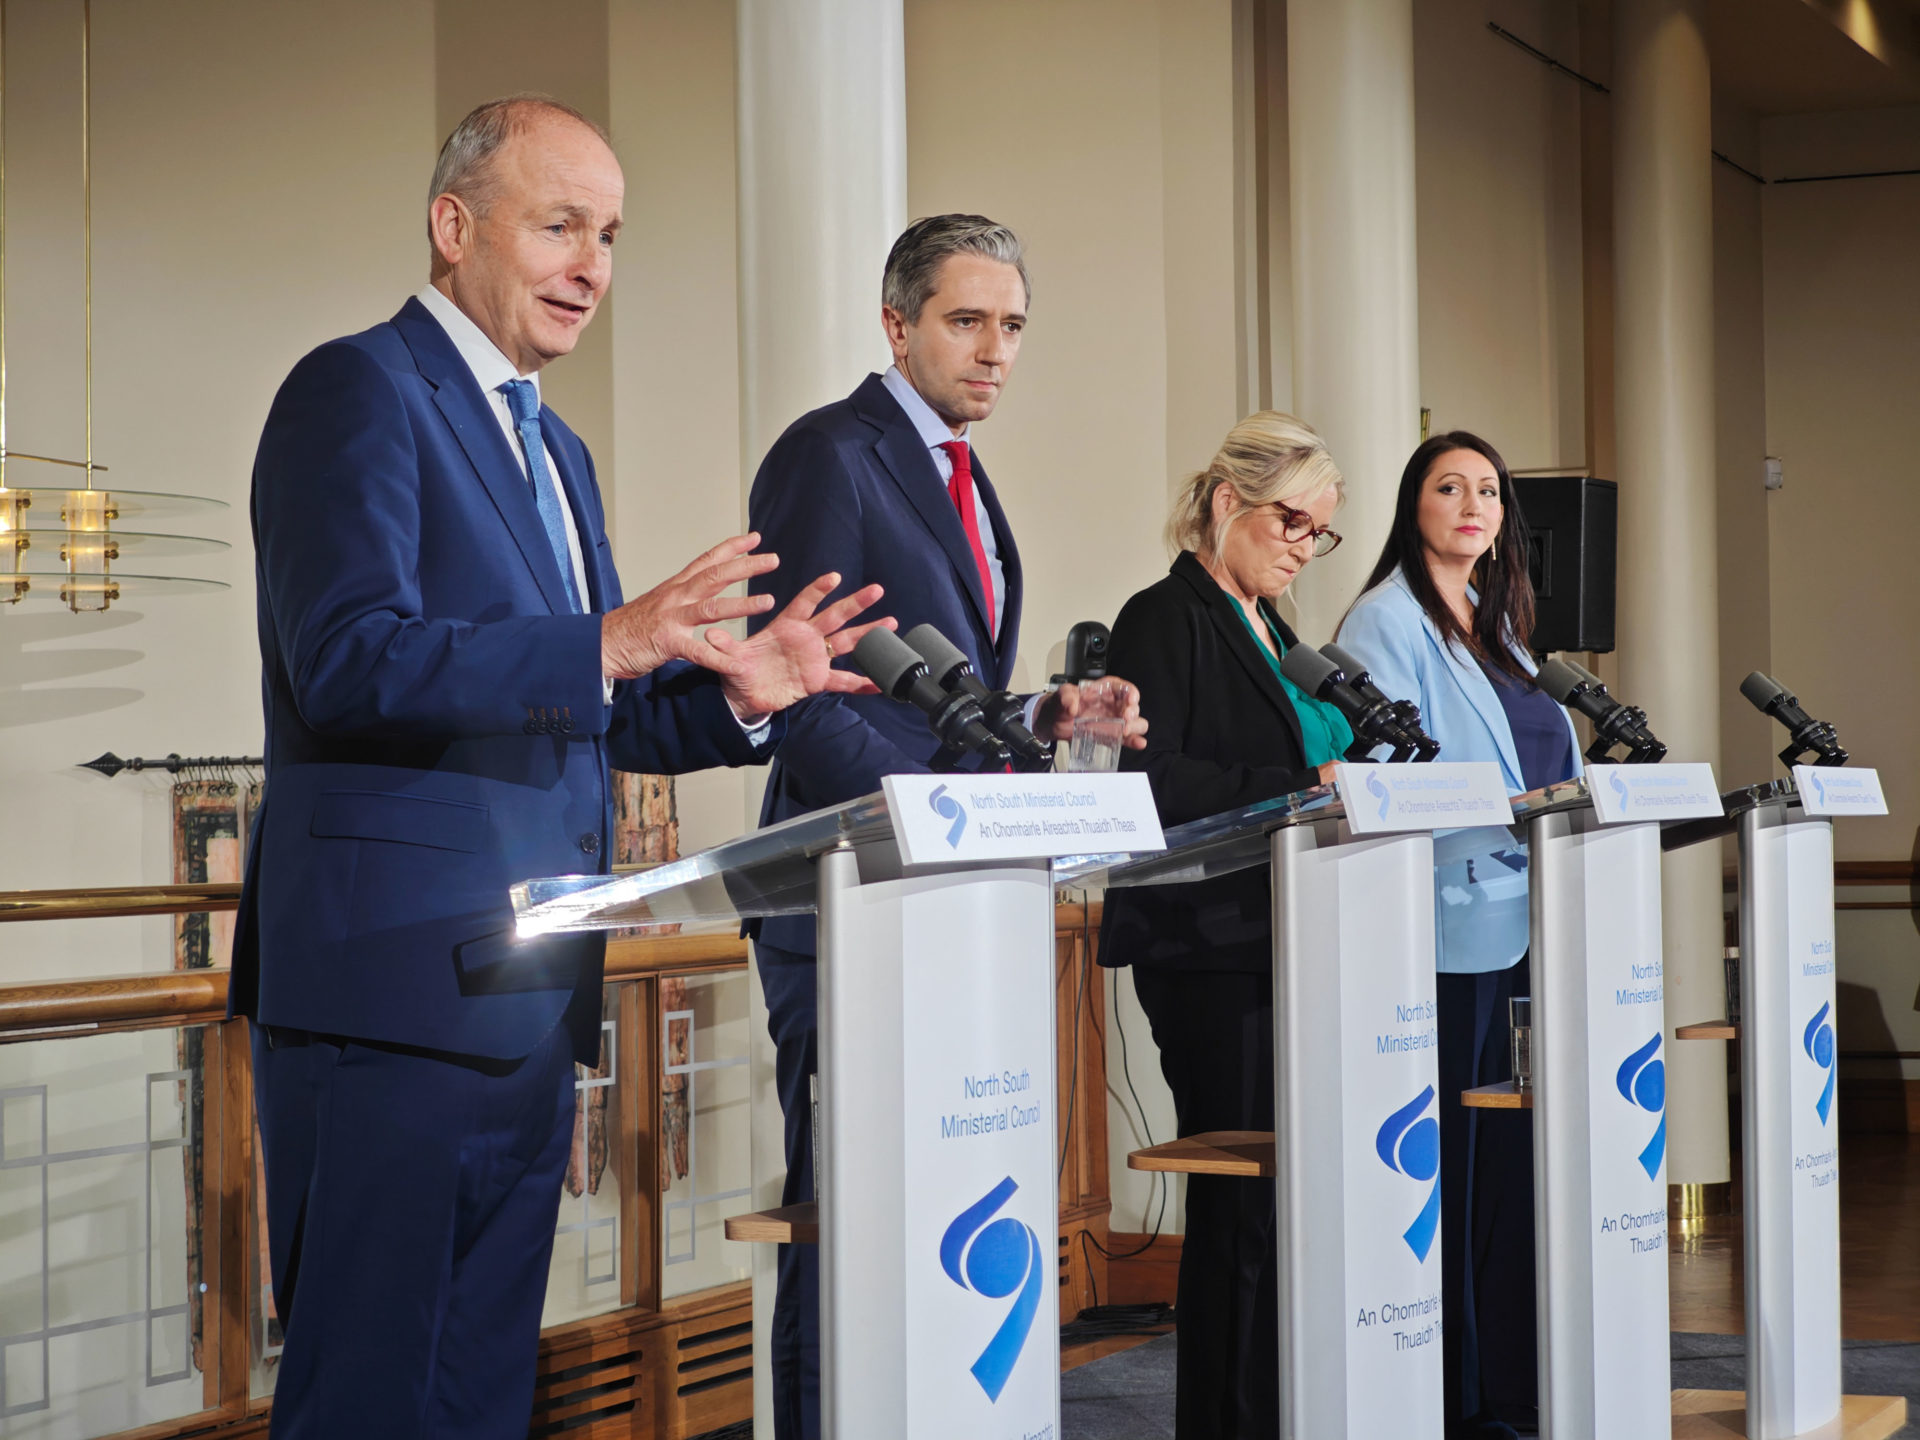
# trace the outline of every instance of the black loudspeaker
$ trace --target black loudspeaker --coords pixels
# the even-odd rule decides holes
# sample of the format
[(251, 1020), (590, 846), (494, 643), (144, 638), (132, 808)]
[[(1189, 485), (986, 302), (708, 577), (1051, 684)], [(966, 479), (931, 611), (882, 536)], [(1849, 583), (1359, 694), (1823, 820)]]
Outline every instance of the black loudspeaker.
[(1535, 651), (1611, 652), (1615, 647), (1617, 485), (1611, 481), (1579, 476), (1528, 476), (1513, 478), (1514, 493), (1533, 534), (1529, 561), (1536, 602), (1536, 625), (1530, 646)]

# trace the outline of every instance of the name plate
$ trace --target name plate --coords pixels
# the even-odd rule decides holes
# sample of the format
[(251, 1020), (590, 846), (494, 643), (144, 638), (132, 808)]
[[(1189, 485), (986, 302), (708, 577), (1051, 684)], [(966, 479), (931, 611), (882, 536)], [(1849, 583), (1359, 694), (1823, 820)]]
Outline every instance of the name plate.
[(1336, 785), (1346, 810), (1348, 826), (1356, 835), (1512, 824), (1513, 816), (1499, 765), (1489, 762), (1383, 763), (1337, 763)]
[(1885, 815), (1888, 811), (1877, 770), (1870, 767), (1826, 767), (1795, 765), (1793, 775), (1804, 812), (1808, 816)]
[(1587, 767), (1588, 786), (1596, 818), (1602, 824), (1642, 823), (1719, 816), (1725, 813), (1710, 764), (1702, 762), (1635, 765), (1594, 764)]
[(1165, 842), (1147, 777), (1137, 773), (1089, 773), (902, 775), (884, 777), (883, 786), (904, 863), (911, 865), (1164, 850)]

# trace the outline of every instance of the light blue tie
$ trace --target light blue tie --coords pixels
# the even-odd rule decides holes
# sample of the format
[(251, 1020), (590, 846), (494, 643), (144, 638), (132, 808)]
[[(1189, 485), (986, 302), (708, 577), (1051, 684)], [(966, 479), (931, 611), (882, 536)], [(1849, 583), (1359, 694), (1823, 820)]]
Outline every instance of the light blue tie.
[(563, 580), (573, 613), (581, 613), (583, 608), (575, 583), (574, 570), (560, 507), (559, 494), (547, 462), (539, 415), (540, 405), (537, 388), (530, 380), (513, 379), (498, 387), (504, 393), (523, 446), (540, 517)]

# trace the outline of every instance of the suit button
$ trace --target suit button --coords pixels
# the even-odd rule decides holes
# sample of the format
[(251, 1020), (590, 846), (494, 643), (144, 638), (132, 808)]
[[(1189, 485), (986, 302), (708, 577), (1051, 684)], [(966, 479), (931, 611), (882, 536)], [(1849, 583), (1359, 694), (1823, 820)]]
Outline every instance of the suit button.
[(523, 727), (524, 732), (530, 735), (539, 733), (539, 725), (537, 721), (529, 719)]
[(575, 723), (570, 716), (560, 722), (560, 730), (564, 733), (571, 733), (575, 728)]
[(600, 836), (594, 832), (587, 832), (579, 835), (578, 842), (579, 848), (588, 856), (597, 855), (600, 849)]

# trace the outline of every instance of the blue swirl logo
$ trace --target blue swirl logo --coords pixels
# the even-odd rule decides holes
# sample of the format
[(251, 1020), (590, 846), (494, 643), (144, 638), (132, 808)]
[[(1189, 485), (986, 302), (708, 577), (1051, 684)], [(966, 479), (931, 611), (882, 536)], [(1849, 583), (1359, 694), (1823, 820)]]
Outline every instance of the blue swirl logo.
[(991, 1402), (997, 1403), (1029, 1335), (1041, 1301), (1044, 1272), (1040, 1242), (1031, 1227), (1011, 1217), (991, 1218), (1018, 1189), (1009, 1175), (949, 1224), (940, 1243), (940, 1263), (950, 1279), (963, 1288), (997, 1301), (1019, 1292), (998, 1330), (969, 1369)]
[(1609, 785), (1617, 794), (1623, 813), (1631, 804), (1628, 784), (1618, 770), (1614, 770), (1609, 776)]
[(1392, 1113), (1376, 1133), (1376, 1149), (1382, 1162), (1390, 1169), (1417, 1182), (1434, 1181), (1423, 1206), (1402, 1237), (1418, 1260), (1424, 1262), (1432, 1247), (1440, 1218), (1439, 1171), (1440, 1132), (1437, 1117), (1426, 1113), (1435, 1101), (1435, 1089), (1429, 1084), (1413, 1101)]
[(952, 822), (945, 839), (950, 847), (957, 849), (966, 824), (966, 811), (943, 783), (936, 787), (929, 797), (930, 807), (942, 818)]
[(1809, 779), (1814, 788), (1816, 796), (1816, 803), (1824, 807), (1827, 802), (1826, 788), (1817, 770), (1809, 771)]
[(1828, 1020), (1831, 1003), (1823, 1003), (1808, 1023), (1803, 1033), (1803, 1049), (1810, 1059), (1826, 1071), (1825, 1086), (1816, 1103), (1816, 1110), (1823, 1125), (1829, 1121), (1836, 1085), (1834, 1030)]
[(1391, 793), (1380, 779), (1377, 771), (1369, 770), (1365, 782), (1366, 789), (1380, 800), (1378, 816), (1382, 822), (1386, 819), (1392, 800)]
[(1663, 1036), (1657, 1032), (1652, 1039), (1629, 1055), (1616, 1072), (1616, 1085), (1623, 1098), (1642, 1109), (1661, 1116), (1657, 1129), (1638, 1159), (1650, 1179), (1656, 1180), (1663, 1160), (1666, 1140), (1666, 1118), (1664, 1112), (1665, 1065), (1658, 1056)]

